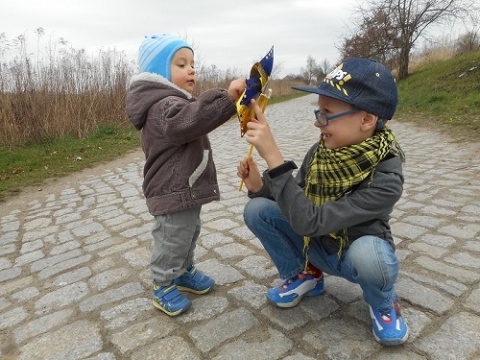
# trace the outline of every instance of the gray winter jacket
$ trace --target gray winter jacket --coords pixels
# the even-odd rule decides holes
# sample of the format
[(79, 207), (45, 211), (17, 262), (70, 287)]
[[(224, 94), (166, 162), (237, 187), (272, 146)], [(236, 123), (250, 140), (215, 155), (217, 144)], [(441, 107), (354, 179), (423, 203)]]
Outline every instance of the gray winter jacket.
[(390, 216), (394, 205), (401, 197), (403, 190), (402, 159), (398, 156), (390, 156), (380, 162), (374, 171), (373, 179), (369, 177), (336, 201), (330, 201), (319, 207), (314, 205), (304, 194), (305, 180), (308, 165), (314, 152), (318, 146), (318, 143), (311, 147), (305, 156), (301, 167), (298, 171), (295, 178), (292, 176), (293, 170), (297, 168), (293, 162), (287, 162), (279, 167), (263, 172), (264, 186), (258, 193), (249, 193), (249, 197), (268, 197), (276, 201), (286, 219), (298, 235), (311, 237), (313, 241), (320, 241), (329, 253), (338, 252), (338, 242), (327, 234), (346, 229), (350, 243), (365, 235), (373, 235), (388, 241), (395, 248), (389, 222)]
[(144, 174), (143, 190), (149, 211), (154, 216), (187, 209), (220, 199), (216, 170), (212, 156), (212, 150), (207, 134), (227, 121), (236, 113), (236, 106), (228, 95), (226, 90), (220, 89), (207, 90), (196, 98), (159, 75), (148, 73), (143, 73), (132, 77), (127, 94), (127, 112), (130, 120), (137, 129), (142, 130), (142, 146), (146, 159)]

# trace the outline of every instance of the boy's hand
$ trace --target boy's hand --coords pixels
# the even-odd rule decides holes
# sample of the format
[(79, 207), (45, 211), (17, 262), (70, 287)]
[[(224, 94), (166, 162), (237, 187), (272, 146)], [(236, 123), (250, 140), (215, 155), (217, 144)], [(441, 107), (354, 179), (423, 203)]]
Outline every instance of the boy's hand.
[(267, 121), (261, 109), (258, 105), (256, 101), (252, 99), (251, 103), (256, 115), (256, 119), (252, 119), (247, 124), (247, 141), (255, 147), (260, 155), (267, 163), (269, 170), (283, 164), (284, 160), (276, 143)]
[(243, 93), (246, 88), (246, 78), (240, 78), (232, 81), (229, 86), (227, 91), (229, 96), (232, 100), (234, 102), (236, 102), (240, 97)]
[(263, 181), (259, 170), (257, 165), (252, 156), (248, 156), (243, 159), (237, 167), (237, 173), (238, 177), (242, 179), (244, 183), (248, 190), (255, 193), (260, 191), (263, 186)]

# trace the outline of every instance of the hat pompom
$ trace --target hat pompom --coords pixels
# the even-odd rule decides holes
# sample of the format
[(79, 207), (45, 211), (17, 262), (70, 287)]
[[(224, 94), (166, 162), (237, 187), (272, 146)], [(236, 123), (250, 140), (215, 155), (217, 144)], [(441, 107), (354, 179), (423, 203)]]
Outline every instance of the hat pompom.
[(138, 54), (138, 64), (141, 72), (151, 72), (162, 76), (168, 80), (171, 81), (170, 67), (173, 56), (180, 48), (187, 48), (194, 52), (191, 46), (183, 40), (169, 34), (163, 34), (159, 35), (146, 36), (145, 39), (140, 46)]

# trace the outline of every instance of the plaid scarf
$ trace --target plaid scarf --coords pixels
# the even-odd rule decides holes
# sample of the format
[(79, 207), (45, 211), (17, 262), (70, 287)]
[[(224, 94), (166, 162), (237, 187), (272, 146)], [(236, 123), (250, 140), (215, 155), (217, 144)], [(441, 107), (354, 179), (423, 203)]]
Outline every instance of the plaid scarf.
[[(404, 158), (403, 152), (399, 146), (392, 131), (388, 127), (383, 129), (361, 143), (354, 145), (337, 149), (327, 149), (322, 140), (313, 155), (306, 176), (306, 185), (304, 190), (306, 195), (314, 205), (320, 206), (329, 201), (335, 201), (342, 197), (345, 193), (369, 177), (373, 178), (375, 168), (388, 154), (399, 155)], [(343, 229), (338, 232), (328, 234), (339, 242), (339, 249), (338, 256), (341, 257), (342, 251), (348, 245), (348, 238), (347, 229)], [(308, 262), (307, 254), (310, 237), (304, 237), (304, 252)]]

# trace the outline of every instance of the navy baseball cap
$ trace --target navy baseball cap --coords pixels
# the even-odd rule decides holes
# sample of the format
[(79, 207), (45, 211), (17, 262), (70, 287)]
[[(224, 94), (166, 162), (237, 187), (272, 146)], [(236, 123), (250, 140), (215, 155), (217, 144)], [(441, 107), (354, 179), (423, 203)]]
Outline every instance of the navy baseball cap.
[(326, 96), (343, 101), (377, 116), (382, 119), (389, 120), (393, 118), (398, 102), (398, 92), (395, 79), (389, 70), (383, 65), (373, 60), (361, 58), (349, 58), (339, 65), (327, 75), (318, 87), (297, 86), (291, 87), (294, 89)]

